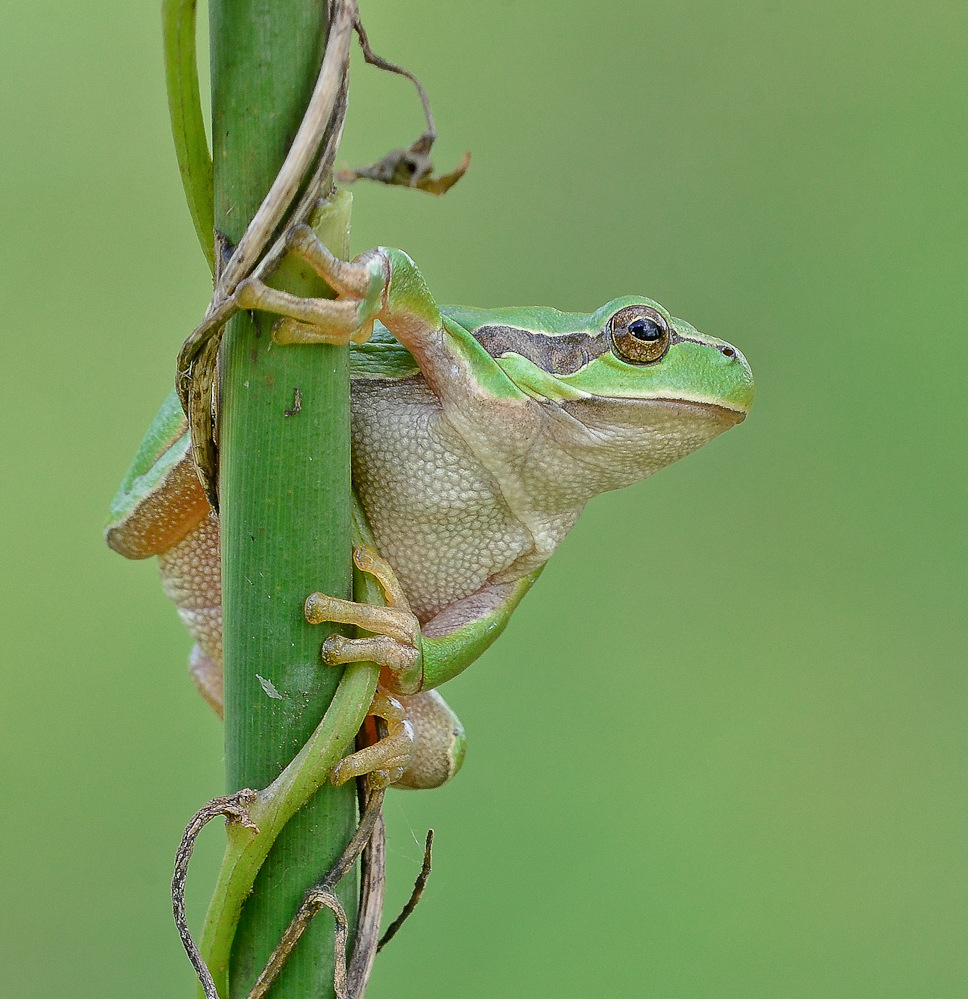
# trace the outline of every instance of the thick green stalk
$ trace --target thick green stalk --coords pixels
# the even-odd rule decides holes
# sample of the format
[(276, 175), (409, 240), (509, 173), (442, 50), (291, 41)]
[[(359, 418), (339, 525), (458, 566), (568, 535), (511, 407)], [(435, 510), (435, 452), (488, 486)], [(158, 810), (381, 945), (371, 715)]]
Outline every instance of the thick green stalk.
[[(372, 663), (355, 663), (346, 668), (330, 707), (311, 738), (282, 774), (248, 806), (248, 819), (260, 832), (254, 836), (248, 827), (237, 823), (227, 824), (227, 847), (202, 936), (201, 949), (220, 994), (227, 994), (226, 969), (240, 912), (273, 842), (294, 813), (299, 810), (326, 780), (332, 767), (351, 748), (350, 742), (362, 723), (373, 697), (380, 669)], [(355, 571), (354, 600), (381, 606), (385, 603), (381, 588), (374, 578)], [(353, 543), (376, 546), (361, 507), (356, 502), (353, 520)]]
[[(362, 723), (375, 691), (379, 671), (372, 663), (358, 663), (347, 667), (330, 708), (312, 737), (277, 780), (258, 795), (254, 803), (248, 807), (248, 818), (260, 831), (254, 836), (249, 827), (238, 823), (228, 823), (226, 851), (207, 917), (201, 944), (202, 955), (211, 970), (219, 994), (226, 995), (227, 968), (240, 913), (272, 845), (293, 814), (324, 784), (332, 768), (350, 747), (349, 743)], [(380, 603), (380, 599), (367, 590), (364, 580), (364, 592), (356, 594), (369, 602)]]
[[(304, 623), (302, 601), (313, 589), (348, 597), (350, 589), (350, 491), (348, 413), (348, 361), (346, 349), (318, 346), (272, 347), (269, 315), (238, 315), (227, 331), (223, 349), (220, 486), (222, 542), (227, 781), (230, 792), (243, 787), (263, 788), (273, 782), (308, 739), (332, 698), (340, 673), (320, 665), (319, 646), (325, 632)], [(215, 224), (231, 243), (237, 242), (281, 165), (310, 95), (322, 55), (326, 32), (318, 0), (212, 0), (210, 5), (212, 57)], [(287, 823), (260, 871), (236, 932), (230, 962), (229, 995), (244, 997), (298, 905), (305, 888), (323, 875), (340, 853), (356, 825), (354, 788), (334, 789), (326, 785)], [(332, 995), (332, 920), (323, 913), (301, 941), (272, 992), (274, 999), (307, 999)], [(290, 290), (304, 295), (326, 293), (315, 275), (291, 262), (277, 277)], [(345, 256), (348, 213), (328, 240), (334, 252)], [(347, 912), (355, 911), (355, 887), (348, 880), (341, 888)]]

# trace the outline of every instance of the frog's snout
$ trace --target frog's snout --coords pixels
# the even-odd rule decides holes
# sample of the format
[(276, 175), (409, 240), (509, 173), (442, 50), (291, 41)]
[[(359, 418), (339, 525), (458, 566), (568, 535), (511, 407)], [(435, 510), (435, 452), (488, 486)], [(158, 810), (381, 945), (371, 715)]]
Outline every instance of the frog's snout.
[(741, 422), (747, 414), (752, 404), (754, 397), (754, 385), (752, 372), (749, 364), (743, 353), (739, 349), (728, 343), (723, 343), (716, 344), (716, 348), (722, 356), (729, 374), (729, 379), (732, 383), (731, 389), (726, 393), (730, 401), (739, 411), (737, 422)]

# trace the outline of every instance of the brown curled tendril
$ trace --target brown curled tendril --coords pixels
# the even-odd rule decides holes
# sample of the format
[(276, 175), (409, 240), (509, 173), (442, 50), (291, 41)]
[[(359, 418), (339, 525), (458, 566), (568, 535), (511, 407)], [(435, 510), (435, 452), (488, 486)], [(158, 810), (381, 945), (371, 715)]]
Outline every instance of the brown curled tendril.
[(257, 798), (257, 791), (244, 789), (232, 795), (214, 798), (193, 816), (186, 828), (176, 853), (171, 891), (174, 920), (184, 948), (200, 982), (207, 999), (220, 999), (210, 972), (195, 944), (187, 924), (185, 909), (185, 885), (189, 864), (198, 835), (209, 822), (221, 815), (226, 817), (227, 822), (235, 822), (258, 833), (258, 828), (249, 817), (248, 808)]

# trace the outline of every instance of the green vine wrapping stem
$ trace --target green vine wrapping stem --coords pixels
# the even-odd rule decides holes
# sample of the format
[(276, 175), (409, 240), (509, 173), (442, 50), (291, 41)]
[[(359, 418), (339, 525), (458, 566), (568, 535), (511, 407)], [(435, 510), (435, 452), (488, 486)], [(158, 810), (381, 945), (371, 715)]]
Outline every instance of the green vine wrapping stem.
[(260, 793), (248, 812), (249, 819), (260, 829), (257, 836), (244, 826), (235, 823), (227, 825), (228, 843), (201, 942), (201, 949), (220, 994), (226, 995), (227, 968), (239, 915), (272, 844), (293, 814), (322, 786), (364, 718), (376, 686), (377, 670), (369, 664), (356, 664), (347, 668), (329, 711), (305, 747), (273, 785)]

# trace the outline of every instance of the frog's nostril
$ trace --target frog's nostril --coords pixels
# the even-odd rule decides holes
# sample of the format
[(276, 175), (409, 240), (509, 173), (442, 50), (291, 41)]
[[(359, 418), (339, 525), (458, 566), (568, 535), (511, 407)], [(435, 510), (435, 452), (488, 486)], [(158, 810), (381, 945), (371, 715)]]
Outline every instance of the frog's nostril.
[(735, 349), (727, 345), (719, 348), (723, 355), (729, 357), (734, 357), (736, 353)]

